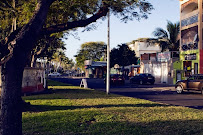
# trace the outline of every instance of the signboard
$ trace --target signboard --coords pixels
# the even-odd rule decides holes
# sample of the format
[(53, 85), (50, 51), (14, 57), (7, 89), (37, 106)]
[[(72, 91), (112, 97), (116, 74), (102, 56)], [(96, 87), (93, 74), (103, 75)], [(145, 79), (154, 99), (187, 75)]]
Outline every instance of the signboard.
[(185, 55), (185, 60), (196, 60), (196, 54), (187, 54), (189, 55)]
[(85, 60), (84, 63), (85, 66), (92, 65), (92, 60)]
[(165, 62), (170, 60), (171, 58), (171, 53), (169, 52), (159, 52), (161, 53), (157, 53), (157, 61), (161, 62)]
[(82, 87), (87, 88), (88, 88), (87, 81), (85, 78), (81, 80), (80, 87), (84, 86)]

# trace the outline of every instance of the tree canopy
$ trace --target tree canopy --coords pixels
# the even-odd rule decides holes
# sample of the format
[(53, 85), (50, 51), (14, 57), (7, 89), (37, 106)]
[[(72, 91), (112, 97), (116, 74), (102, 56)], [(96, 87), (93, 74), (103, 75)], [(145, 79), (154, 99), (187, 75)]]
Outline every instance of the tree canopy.
[(126, 44), (122, 44), (117, 46), (119, 47), (117, 48), (113, 48), (110, 53), (110, 66), (112, 67), (116, 64), (117, 64), (123, 67), (126, 66), (134, 64), (136, 65), (137, 64), (137, 60), (138, 60), (134, 51), (132, 51)]
[(54, 71), (60, 72), (61, 73), (67, 70), (70, 70), (74, 65), (74, 64), (73, 60), (68, 58), (69, 57), (66, 57), (65, 53), (61, 50), (56, 50), (56, 51), (52, 56), (50, 61), (55, 63)]
[[(113, 1), (115, 0), (104, 0), (100, 1), (96, 0), (51, 0), (48, 3), (47, 0), (41, 0), (38, 2), (35, 0), (26, 1), (24, 0), (20, 1), (14, 0), (3, 0), (0, 4), (0, 11), (1, 17), (0, 15), (1, 20), (0, 24), (1, 30), (2, 35), (1, 39), (5, 40), (5, 37), (9, 37), (8, 40), (9, 42), (15, 40), (16, 36), (20, 31), (25, 24), (29, 23), (29, 22), (33, 16), (34, 18), (36, 10), (40, 3), (45, 3), (50, 5), (49, 10), (47, 14), (46, 20), (43, 26), (42, 30), (38, 36), (38, 37), (42, 37), (45, 35), (57, 32), (62, 32), (79, 27), (84, 27), (93, 22), (94, 22), (101, 17), (105, 16), (109, 9), (111, 9), (112, 13), (125, 22), (129, 20), (137, 19), (139, 20), (142, 18), (147, 18), (147, 16), (153, 8), (151, 4), (144, 0), (140, 0), (136, 1), (132, 0), (128, 1), (119, 0)], [(10, 35), (10, 30), (12, 25), (12, 21), (14, 17), (17, 19), (17, 30)], [(15, 8), (11, 6), (15, 1)], [(6, 55), (7, 54), (1, 54)]]
[(37, 58), (40, 58), (47, 57), (49, 61), (53, 58), (52, 57), (57, 51), (59, 49), (64, 51), (66, 49), (64, 41), (62, 40), (63, 34), (64, 33), (56, 33), (58, 34), (53, 34), (49, 36), (50, 35), (46, 36), (45, 36), (39, 40), (38, 40), (36, 44), (38, 45), (31, 51), (31, 55), (28, 61), (28, 66), (33, 67), (35, 63)]
[[(108, 11), (104, 8), (109, 7), (114, 15), (115, 15), (123, 21), (127, 22), (126, 21), (135, 19), (147, 18), (147, 16), (153, 8), (151, 4), (144, 0), (140, 0), (136, 1), (132, 0), (125, 1), (125, 0), (72, 0), (50, 0), (51, 5), (49, 9), (46, 21), (44, 25), (44, 33), (50, 34), (51, 33), (61, 31), (68, 30), (64, 27), (73, 23), (69, 23), (72, 22), (81, 20), (85, 20), (89, 18), (89, 16), (96, 16), (97, 13), (103, 13)], [(3, 39), (9, 35), (11, 31), (12, 24), (13, 18), (17, 18), (17, 28), (20, 28), (29, 22), (29, 21), (34, 15), (35, 7), (38, 5), (37, 0), (28, 0), (30, 1), (22, 0), (2, 0), (0, 3), (0, 32), (3, 33), (1, 39)], [(94, 17), (88, 21), (95, 22)], [(82, 28), (88, 24), (83, 23)], [(13, 2), (15, 2), (15, 7), (13, 7)], [(78, 27), (74, 26), (70, 29)], [(81, 21), (76, 23), (82, 23)], [(42, 1), (44, 0), (39, 0)]]
[[(33, 14), (35, 8), (36, 2), (37, 4), (36, 0), (24, 1), (11, 0), (9, 1), (3, 0), (5, 1), (0, 2), (0, 13), (4, 14), (1, 16), (0, 17), (2, 17), (0, 20), (0, 40), (2, 40), (15, 30), (14, 27), (19, 28), (23, 26), (24, 24), (28, 23), (29, 19)], [(62, 40), (63, 36), (63, 32), (59, 32), (61, 33), (57, 33), (49, 35), (45, 35), (40, 38), (37, 42), (36, 45), (31, 52), (31, 56), (28, 59), (27, 67), (28, 66), (29, 66), (33, 67), (34, 63), (35, 63), (37, 58), (46, 57), (50, 58), (49, 59), (49, 61), (52, 57), (52, 55), (57, 51), (55, 50), (59, 49), (66, 50), (64, 42)], [(16, 19), (16, 23), (14, 25), (14, 18)], [(10, 8), (6, 8), (6, 6), (8, 7)]]
[(77, 52), (76, 59), (77, 65), (82, 68), (84, 68), (84, 61), (87, 60), (100, 61), (101, 58), (106, 55), (106, 44), (103, 42), (89, 42), (85, 43), (81, 45), (81, 49)]

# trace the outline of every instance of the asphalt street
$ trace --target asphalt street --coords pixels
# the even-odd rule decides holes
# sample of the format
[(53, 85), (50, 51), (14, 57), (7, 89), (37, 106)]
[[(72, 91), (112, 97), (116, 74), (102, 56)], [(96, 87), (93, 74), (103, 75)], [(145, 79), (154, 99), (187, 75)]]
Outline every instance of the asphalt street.
[[(110, 93), (111, 93), (132, 97), (149, 100), (152, 101), (166, 104), (171, 105), (183, 106), (198, 109), (203, 109), (203, 96), (201, 92), (195, 91), (186, 92), (182, 94), (177, 94), (173, 85), (160, 84), (148, 85), (131, 85), (127, 80), (125, 86), (111, 86), (110, 89)], [(85, 79), (87, 80), (88, 88), (104, 91), (106, 87), (103, 80), (101, 79)], [(51, 78), (54, 80), (62, 82), (71, 84), (75, 86), (80, 86), (81, 80), (83, 79), (79, 78)]]

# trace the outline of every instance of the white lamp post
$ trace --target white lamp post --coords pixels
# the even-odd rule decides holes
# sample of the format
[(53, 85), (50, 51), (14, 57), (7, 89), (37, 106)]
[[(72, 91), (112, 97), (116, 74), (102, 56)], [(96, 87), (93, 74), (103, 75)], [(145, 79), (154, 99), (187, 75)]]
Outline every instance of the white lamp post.
[(109, 9), (108, 16), (108, 36), (107, 51), (107, 69), (106, 84), (106, 93), (109, 94), (110, 90), (110, 11)]

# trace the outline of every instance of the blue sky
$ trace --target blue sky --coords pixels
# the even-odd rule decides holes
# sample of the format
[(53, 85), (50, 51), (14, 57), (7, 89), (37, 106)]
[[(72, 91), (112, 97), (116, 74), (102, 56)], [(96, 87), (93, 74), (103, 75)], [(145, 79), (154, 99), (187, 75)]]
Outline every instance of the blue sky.
[[(110, 47), (113, 48), (117, 46), (118, 44), (127, 43), (138, 38), (153, 37), (152, 33), (157, 27), (161, 27), (165, 29), (167, 24), (167, 20), (168, 20), (174, 23), (180, 20), (180, 13), (179, 0), (149, 0), (147, 1), (151, 2), (155, 9), (150, 14), (148, 19), (144, 20), (143, 19), (139, 21), (135, 20), (133, 21), (129, 21), (126, 23), (121, 22), (120, 20), (112, 15), (111, 17), (110, 24), (111, 22), (110, 29)], [(84, 42), (98, 41), (102, 41), (106, 43), (107, 43), (107, 20), (101, 21), (103, 20), (99, 20), (96, 24), (98, 27), (94, 30), (82, 32), (83, 28), (78, 29), (78, 32), (77, 37), (79, 37), (79, 39), (74, 37), (75, 36), (68, 36), (68, 38), (65, 42), (67, 50), (66, 51), (66, 56), (75, 60), (74, 56), (80, 48), (81, 44), (86, 43)]]

